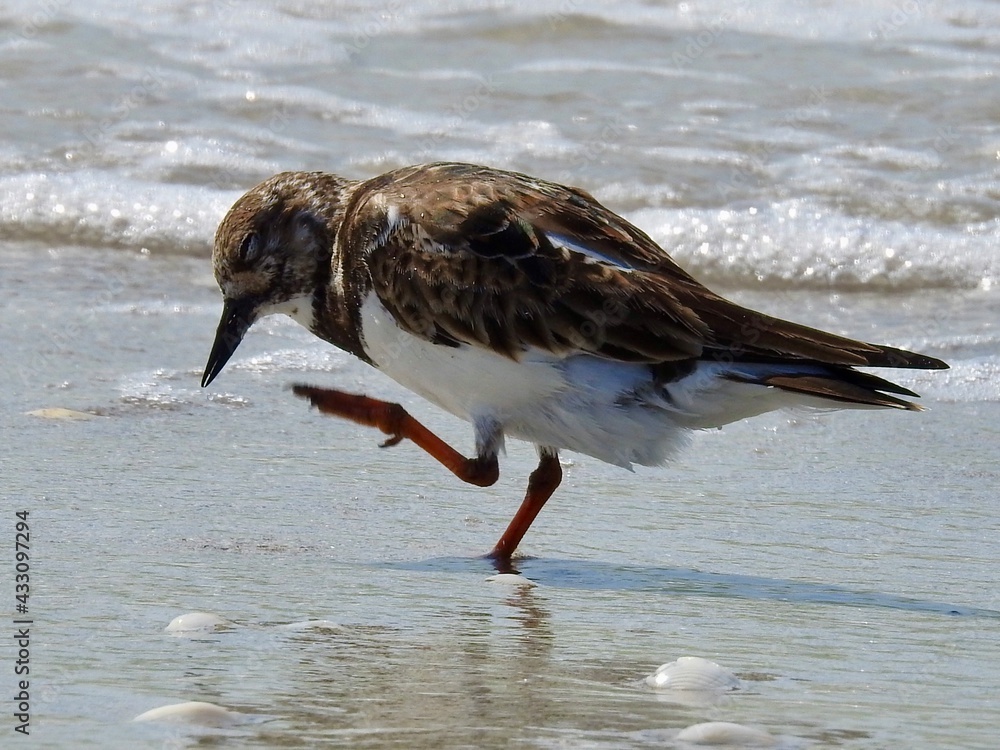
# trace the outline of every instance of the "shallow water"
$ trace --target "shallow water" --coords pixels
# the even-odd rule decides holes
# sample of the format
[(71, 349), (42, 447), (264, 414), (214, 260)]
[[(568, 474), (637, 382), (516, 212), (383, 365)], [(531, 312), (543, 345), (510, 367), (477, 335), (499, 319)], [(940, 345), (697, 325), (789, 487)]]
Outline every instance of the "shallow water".
[[(32, 534), (32, 747), (680, 747), (677, 732), (701, 721), (731, 721), (763, 728), (786, 748), (993, 748), (1000, 711), (1000, 597), (996, 584), (1000, 469), (1000, 258), (996, 215), (998, 12), (992, 3), (887, 3), (811, 9), (798, 3), (579, 3), (251, 4), (158, 2), (141, 14), (109, 4), (9, 4), (0, 19), (5, 137), (0, 149), (1, 418), (6, 442), (0, 498), (10, 539), (14, 510), (28, 509)], [(408, 444), (380, 451), (374, 432), (315, 414), (286, 390), (300, 380), (396, 399), (454, 444), (468, 451), (471, 431), (284, 319), (259, 323), (215, 385), (198, 388), (221, 305), (207, 259), (214, 225), (243, 188), (282, 168), (329, 168), (355, 177), (430, 158), (470, 159), (581, 185), (643, 227), (703, 279), (754, 308), (852, 335), (925, 351), (953, 364), (948, 372), (898, 374), (897, 381), (922, 393), (927, 412), (776, 413), (699, 436), (673, 466), (631, 473), (568, 454), (565, 482), (526, 537), (517, 569), (534, 587), (494, 581), (485, 553), (513, 513), (535, 459), (530, 447), (513, 442), (494, 488), (468, 489)], [(745, 686), (716, 705), (672, 704), (641, 681), (659, 665), (685, 655), (705, 656), (737, 672)], [(209, 701), (246, 716), (229, 729), (130, 721), (147, 710), (182, 701)], [(207, 610), (234, 622), (230, 629), (177, 636), (163, 630), (176, 615)], [(70, 421), (26, 413), (66, 408), (92, 417)]]

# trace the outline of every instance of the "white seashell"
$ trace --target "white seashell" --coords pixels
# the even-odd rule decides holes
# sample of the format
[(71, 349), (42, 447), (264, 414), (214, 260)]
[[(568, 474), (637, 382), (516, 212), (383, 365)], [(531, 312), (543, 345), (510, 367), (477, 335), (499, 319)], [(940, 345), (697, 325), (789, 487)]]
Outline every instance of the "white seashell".
[(277, 626), (279, 629), (295, 631), (338, 631), (341, 627), (339, 624), (325, 619), (313, 619), (308, 620), (293, 622)]
[(190, 612), (176, 617), (166, 626), (165, 631), (172, 634), (182, 635), (186, 634), (212, 632), (230, 627), (234, 624), (216, 614), (201, 612)]
[(676, 661), (664, 664), (646, 678), (646, 684), (658, 690), (663, 690), (708, 693), (721, 693), (739, 689), (741, 685), (740, 680), (733, 673), (716, 663), (700, 657), (680, 657)]
[(83, 420), (94, 419), (97, 415), (91, 413), (59, 407), (52, 407), (50, 408), (44, 408), (26, 412), (26, 415), (45, 419), (60, 420)]
[(508, 573), (499, 573), (487, 578), (487, 582), (496, 583), (507, 585), (529, 587), (534, 587), (538, 585), (534, 582), (518, 574)]
[(676, 737), (678, 741), (699, 745), (754, 747), (773, 747), (777, 743), (774, 736), (763, 730), (731, 722), (707, 722), (690, 726), (680, 731)]
[(171, 721), (211, 727), (226, 727), (245, 722), (244, 715), (229, 710), (215, 704), (197, 701), (191, 701), (176, 704), (172, 704), (149, 710), (135, 717), (134, 721)]

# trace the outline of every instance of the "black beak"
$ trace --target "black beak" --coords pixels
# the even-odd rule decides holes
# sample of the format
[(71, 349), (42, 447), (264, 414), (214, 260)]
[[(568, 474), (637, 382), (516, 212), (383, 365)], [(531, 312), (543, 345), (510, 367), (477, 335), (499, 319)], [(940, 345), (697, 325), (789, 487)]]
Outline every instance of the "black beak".
[(254, 305), (252, 301), (244, 300), (232, 300), (226, 299), (224, 303), (222, 314), (214, 342), (202, 379), (202, 387), (208, 386), (222, 370), (237, 348), (253, 321), (253, 316)]

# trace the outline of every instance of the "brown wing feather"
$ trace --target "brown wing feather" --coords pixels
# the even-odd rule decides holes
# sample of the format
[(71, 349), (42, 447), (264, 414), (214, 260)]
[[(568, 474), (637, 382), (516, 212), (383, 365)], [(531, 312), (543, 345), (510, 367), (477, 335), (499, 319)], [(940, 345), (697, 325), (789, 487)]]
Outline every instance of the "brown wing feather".
[(560, 353), (583, 351), (623, 361), (656, 363), (708, 357), (731, 361), (808, 361), (834, 365), (941, 368), (947, 365), (931, 357), (845, 338), (748, 310), (713, 293), (684, 271), (649, 237), (584, 192), (522, 175), (463, 164), (437, 164), (409, 168), (378, 177), (358, 190), (353, 223), (345, 229), (367, 240), (365, 260), (375, 292), (404, 329), (441, 344), (467, 343), (490, 347), (516, 358), (530, 345)]
[[(532, 220), (554, 200), (536, 184), (530, 185), (492, 173), (489, 180), (466, 174), (460, 181), (433, 181), (411, 186), (406, 179), (393, 181), (391, 197), (373, 197), (366, 207), (388, 223), (386, 201), (390, 201), (399, 219), (387, 232), (368, 232), (380, 241), (370, 245), (366, 261), (375, 292), (401, 325), (413, 333), (442, 344), (467, 343), (490, 347), (517, 359), (529, 344), (560, 353), (583, 351), (621, 360), (651, 362), (699, 357), (708, 329), (690, 308), (679, 303), (662, 279), (651, 273), (627, 274), (607, 264), (595, 262), (554, 243)], [(628, 249), (615, 226), (607, 229), (609, 248)], [(600, 222), (589, 221), (588, 238), (602, 231)], [(624, 225), (623, 221), (602, 209), (602, 213)]]

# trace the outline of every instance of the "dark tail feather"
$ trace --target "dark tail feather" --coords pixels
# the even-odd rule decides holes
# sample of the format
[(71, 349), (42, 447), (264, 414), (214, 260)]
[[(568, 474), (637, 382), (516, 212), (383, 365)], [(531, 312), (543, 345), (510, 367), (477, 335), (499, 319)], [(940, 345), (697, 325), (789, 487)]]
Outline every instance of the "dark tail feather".
[(810, 363), (795, 364), (787, 363), (748, 363), (736, 366), (727, 376), (734, 380), (773, 387), (842, 403), (894, 408), (918, 411), (922, 410), (921, 406), (889, 394), (919, 398), (918, 394), (902, 386), (872, 374), (858, 371), (848, 367)]
[[(761, 380), (761, 384), (841, 402), (919, 411), (924, 409), (920, 406), (858, 383), (831, 377), (826, 377), (811, 375), (777, 375)], [(882, 389), (917, 397), (915, 393), (890, 382), (872, 376), (874, 380), (878, 380), (885, 384)], [(864, 374), (854, 372), (855, 376)]]

